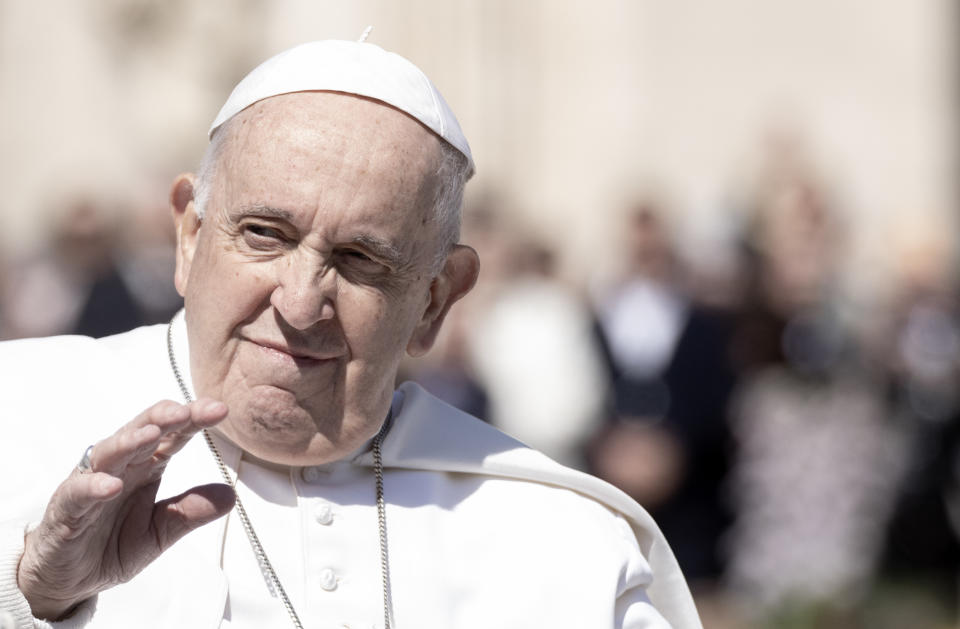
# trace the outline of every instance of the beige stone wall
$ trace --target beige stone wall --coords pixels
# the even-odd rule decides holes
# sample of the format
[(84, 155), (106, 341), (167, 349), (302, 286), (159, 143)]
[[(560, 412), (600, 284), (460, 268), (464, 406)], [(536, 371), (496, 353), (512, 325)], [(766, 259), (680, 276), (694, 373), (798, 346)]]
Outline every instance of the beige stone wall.
[(7, 251), (28, 247), (41, 234), (44, 217), (56, 208), (57, 200), (76, 191), (121, 199), (124, 205), (162, 198), (164, 182), (178, 170), (191, 169), (202, 151), (206, 128), (235, 79), (262, 57), (299, 42), (317, 38), (356, 38), (368, 23), (376, 26), (370, 40), (418, 62), (442, 89), (471, 140), (479, 168), (472, 194), (496, 190), (506, 209), (527, 219), (562, 249), (565, 268), (573, 279), (585, 281), (590, 269), (610, 261), (617, 214), (626, 199), (652, 185), (667, 194), (689, 239), (711, 239), (729, 227), (728, 202), (756, 172), (762, 136), (785, 119), (803, 135), (811, 158), (827, 178), (855, 226), (854, 257), (861, 266), (884, 261), (890, 250), (890, 234), (940, 232), (954, 227), (957, 158), (956, 11), (951, 0), (844, 0), (695, 2), (691, 0), (361, 0), (349, 2), (326, 0), (46, 0), (0, 0), (0, 225)]

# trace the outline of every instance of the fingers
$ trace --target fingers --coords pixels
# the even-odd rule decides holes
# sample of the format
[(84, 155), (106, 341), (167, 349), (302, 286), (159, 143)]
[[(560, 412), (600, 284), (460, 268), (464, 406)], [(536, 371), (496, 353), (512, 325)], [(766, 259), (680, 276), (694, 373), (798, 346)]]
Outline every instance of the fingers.
[(202, 399), (185, 406), (171, 401), (162, 401), (150, 407), (112, 436), (96, 444), (90, 456), (92, 470), (105, 472), (115, 476), (122, 476), (127, 467), (148, 462), (161, 463), (180, 450), (197, 431), (216, 424), (226, 416), (227, 410), (223, 403), (207, 399)]
[(120, 479), (105, 473), (96, 473), (82, 474), (78, 473), (63, 482), (51, 499), (49, 507), (56, 515), (56, 521), (66, 526), (69, 531), (79, 532), (88, 520), (96, 517), (97, 511), (96, 507), (117, 497), (123, 491), (123, 483)]
[[(90, 454), (91, 472), (85, 473), (75, 470), (52, 497), (50, 507), (55, 515), (55, 521), (65, 526), (68, 531), (80, 531), (89, 518), (96, 518), (102, 505), (120, 496), (126, 487), (128, 494), (144, 482), (151, 482), (159, 477), (167, 460), (184, 446), (197, 431), (216, 424), (226, 416), (227, 409), (223, 403), (208, 399), (202, 399), (185, 406), (171, 401), (163, 401), (153, 405), (111, 436), (96, 444)], [(130, 476), (131, 466), (138, 466), (141, 470)]]
[(92, 470), (105, 472), (117, 476), (121, 475), (126, 467), (135, 462), (141, 462), (149, 459), (158, 446), (163, 435), (163, 429), (155, 424), (150, 424), (138, 428), (126, 427), (110, 437), (96, 444), (90, 456)]
[(190, 413), (187, 407), (171, 401), (162, 401), (148, 408), (134, 419), (111, 436), (97, 443), (90, 454), (91, 467), (93, 471), (101, 471), (118, 476), (133, 460), (142, 460), (152, 455), (164, 434), (182, 428), (187, 425), (190, 419)]
[(222, 402), (208, 398), (201, 398), (190, 404), (194, 422), (200, 427), (204, 428), (214, 426), (227, 416), (227, 406)]
[(182, 429), (167, 432), (163, 438), (153, 457), (163, 460), (167, 459), (182, 449), (187, 442), (200, 430), (214, 426), (225, 418), (228, 412), (225, 404), (215, 400), (202, 398), (189, 404), (190, 416), (190, 423)]
[(154, 507), (153, 518), (160, 553), (165, 550), (188, 532), (228, 513), (234, 505), (235, 495), (233, 488), (224, 484), (211, 484), (196, 487), (174, 497), (158, 502)]

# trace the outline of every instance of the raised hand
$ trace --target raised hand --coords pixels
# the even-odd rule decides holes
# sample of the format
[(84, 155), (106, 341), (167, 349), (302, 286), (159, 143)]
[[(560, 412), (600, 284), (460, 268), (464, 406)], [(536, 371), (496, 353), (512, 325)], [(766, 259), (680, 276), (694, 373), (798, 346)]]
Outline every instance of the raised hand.
[(216, 424), (227, 416), (227, 407), (221, 402), (201, 398), (187, 405), (164, 401), (153, 405), (111, 436), (97, 443), (90, 454), (91, 470), (85, 473), (77, 469), (56, 489), (38, 527), (26, 535), (24, 553), (18, 568), (18, 586), (30, 604), (35, 617), (53, 620), (64, 617), (80, 602), (103, 590), (132, 578), (186, 533), (227, 513), (234, 503), (234, 490), (223, 483), (195, 487), (175, 497), (156, 502), (156, 495), (166, 463), (198, 431)]

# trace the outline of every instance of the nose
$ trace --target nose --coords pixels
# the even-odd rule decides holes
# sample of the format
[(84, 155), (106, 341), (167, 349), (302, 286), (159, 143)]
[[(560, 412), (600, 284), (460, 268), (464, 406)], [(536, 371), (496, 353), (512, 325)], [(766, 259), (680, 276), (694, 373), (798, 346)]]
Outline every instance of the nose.
[(314, 260), (287, 259), (279, 271), (276, 286), (271, 294), (270, 303), (286, 322), (296, 329), (305, 330), (322, 320), (331, 319), (335, 316), (336, 279), (334, 270), (325, 265), (318, 265)]

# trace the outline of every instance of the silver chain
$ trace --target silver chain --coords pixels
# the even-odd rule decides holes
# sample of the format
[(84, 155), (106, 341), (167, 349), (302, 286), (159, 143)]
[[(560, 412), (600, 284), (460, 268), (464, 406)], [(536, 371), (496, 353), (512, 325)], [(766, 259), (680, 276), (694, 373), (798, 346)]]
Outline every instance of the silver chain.
[[(373, 466), (375, 481), (379, 536), (380, 556), (383, 596), (384, 629), (391, 629), (390, 610), (390, 593), (386, 514), (385, 507), (381, 444), (391, 422), (392, 412), (372, 441)], [(303, 629), (300, 619), (278, 577), (256, 533), (239, 497), (236, 496), (234, 509), (237, 513), (257, 561), (267, 579), (268, 589), (280, 598), (296, 629)], [(172, 341), (173, 319), (167, 327), (167, 348), (171, 367), (184, 399), (189, 403), (194, 400), (182, 376), (177, 363)], [(204, 429), (203, 436), (226, 483), (235, 489), (235, 483), (209, 431)]]

